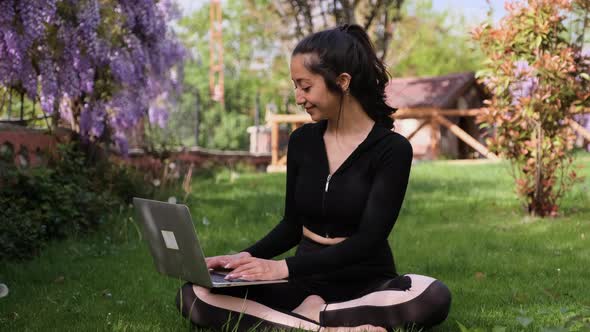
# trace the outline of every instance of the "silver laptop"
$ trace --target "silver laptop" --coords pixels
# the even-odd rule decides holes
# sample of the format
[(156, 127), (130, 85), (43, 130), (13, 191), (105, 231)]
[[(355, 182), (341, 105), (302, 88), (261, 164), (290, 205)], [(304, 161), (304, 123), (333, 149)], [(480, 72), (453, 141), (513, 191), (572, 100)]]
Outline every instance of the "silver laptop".
[(204, 254), (199, 243), (188, 207), (181, 204), (175, 204), (139, 198), (133, 198), (133, 202), (136, 212), (136, 217), (141, 226), (157, 269), (162, 274), (188, 281), (207, 288), (239, 286), (287, 282), (287, 280), (259, 281), (250, 281), (237, 279), (231, 280), (225, 280), (224, 278), (228, 271), (214, 271), (207, 268)]

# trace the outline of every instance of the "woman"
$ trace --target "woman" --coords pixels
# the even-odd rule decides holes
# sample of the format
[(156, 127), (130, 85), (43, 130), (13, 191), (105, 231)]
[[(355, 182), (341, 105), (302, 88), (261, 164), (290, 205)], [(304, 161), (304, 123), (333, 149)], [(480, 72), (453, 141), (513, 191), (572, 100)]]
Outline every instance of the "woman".
[[(412, 158), (412, 147), (404, 137), (392, 131), (394, 109), (384, 103), (384, 89), (390, 77), (365, 32), (359, 25), (346, 25), (313, 34), (300, 41), (294, 50), (290, 66), (297, 104), (303, 106), (316, 123), (303, 125), (291, 134), (288, 147), (285, 213), (283, 220), (263, 238), (238, 254), (206, 258), (208, 267), (233, 269), (228, 277), (249, 280), (271, 280), (288, 278), (289, 283), (283, 283), (209, 290), (189, 283), (180, 290), (177, 299), (178, 308), (197, 325), (219, 329), (229, 320), (230, 328), (239, 321), (239, 330), (253, 328), (298, 328), (317, 331), (378, 331), (411, 325), (430, 327), (446, 319), (451, 303), (450, 291), (442, 282), (426, 276), (397, 274), (391, 249), (387, 240), (401, 208), (408, 181)], [(271, 259), (298, 245), (295, 256), (280, 260)]]

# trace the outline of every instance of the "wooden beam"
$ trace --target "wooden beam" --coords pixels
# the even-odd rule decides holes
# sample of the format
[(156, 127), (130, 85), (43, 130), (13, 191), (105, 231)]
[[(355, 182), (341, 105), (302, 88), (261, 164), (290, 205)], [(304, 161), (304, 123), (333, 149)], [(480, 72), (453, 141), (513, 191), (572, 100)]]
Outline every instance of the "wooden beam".
[(422, 122), (413, 132), (409, 134), (406, 138), (408, 141), (412, 139), (420, 130), (428, 124), (428, 121), (426, 120)]
[[(473, 109), (466, 109), (462, 110), (456, 109), (421, 108), (420, 108), (414, 109), (400, 109), (392, 116), (396, 119), (419, 118), (429, 118), (435, 115), (439, 114), (443, 116), (477, 116), (485, 113), (487, 111), (483, 108)], [(275, 121), (283, 123), (305, 123), (312, 122), (311, 118), (307, 113), (291, 114), (273, 114), (267, 112), (267, 116), (266, 119), (269, 124)]]
[[(495, 155), (490, 153), (482, 144), (448, 120), (445, 116), (458, 116), (473, 117), (486, 113), (485, 108), (457, 110), (457, 109), (419, 108), (414, 109), (399, 109), (392, 117), (395, 119), (423, 119), (423, 121), (407, 138), (408, 140), (414, 137), (424, 126), (428, 125), (432, 126), (430, 151), (433, 158), (437, 158), (440, 152), (440, 125), (442, 124), (449, 129), (460, 139), (489, 159), (499, 159)], [(272, 157), (271, 166), (277, 166), (280, 164), (279, 147), (279, 123), (290, 123), (293, 131), (302, 124), (313, 122), (308, 113), (288, 114), (276, 114), (266, 111), (266, 124), (271, 127), (271, 153)]]
[(303, 123), (312, 122), (311, 117), (307, 114), (269, 114), (266, 119), (269, 124), (274, 123), (272, 122), (293, 123)]
[(417, 108), (415, 109), (400, 109), (392, 116), (396, 119), (419, 118), (429, 118), (432, 116), (439, 114), (445, 116), (477, 116), (485, 113), (487, 111), (483, 108), (473, 109), (465, 109), (461, 110), (457, 109), (448, 109), (426, 108)]
[(588, 141), (590, 141), (590, 132), (575, 121), (573, 120), (567, 120), (568, 124), (573, 130), (577, 132)]
[(440, 151), (440, 126), (438, 122), (436, 117), (431, 117), (429, 121), (431, 128), (431, 133), (430, 150), (432, 159), (437, 159), (439, 155)]
[(278, 160), (277, 165), (283, 166), (286, 165), (287, 161), (287, 155), (284, 155)]
[(466, 132), (443, 116), (439, 115), (434, 116), (438, 121), (441, 124), (447, 128), (460, 139), (470, 146), (475, 150), (487, 158), (493, 160), (499, 159), (496, 155), (490, 152), (487, 148), (474, 138)]

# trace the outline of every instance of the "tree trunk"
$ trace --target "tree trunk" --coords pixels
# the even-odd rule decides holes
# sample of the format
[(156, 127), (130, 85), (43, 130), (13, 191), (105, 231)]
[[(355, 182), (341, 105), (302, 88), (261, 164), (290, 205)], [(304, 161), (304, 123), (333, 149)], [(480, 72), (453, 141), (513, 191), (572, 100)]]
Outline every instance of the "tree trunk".
[(199, 135), (200, 117), (199, 119), (201, 106), (200, 95), (199, 90), (196, 90), (195, 93), (195, 146), (199, 146)]
[(544, 202), (545, 200), (543, 190), (543, 182), (542, 184), (543, 176), (543, 151), (542, 147), (544, 135), (542, 125), (540, 121), (537, 121), (536, 126), (536, 134), (537, 138), (536, 147), (536, 157), (535, 180), (535, 185), (533, 199), (531, 208), (529, 209), (531, 214), (534, 216), (544, 217), (546, 214), (544, 207)]

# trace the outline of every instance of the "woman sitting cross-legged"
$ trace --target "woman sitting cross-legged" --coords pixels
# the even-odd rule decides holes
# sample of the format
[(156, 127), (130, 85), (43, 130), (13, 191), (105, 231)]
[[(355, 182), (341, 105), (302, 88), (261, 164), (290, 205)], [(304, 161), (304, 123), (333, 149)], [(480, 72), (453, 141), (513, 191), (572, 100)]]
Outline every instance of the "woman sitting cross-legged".
[[(384, 91), (389, 75), (364, 30), (356, 25), (346, 25), (313, 34), (299, 42), (293, 52), (290, 67), (297, 103), (305, 108), (315, 122), (296, 129), (290, 136), (287, 155), (286, 199), (284, 217), (264, 238), (237, 254), (207, 258), (207, 267), (233, 269), (228, 277), (249, 280), (289, 279), (284, 283), (210, 289), (186, 283), (177, 294), (177, 304), (182, 313), (196, 325), (220, 330), (226, 324), (238, 324), (238, 330), (273, 328), (296, 328), (313, 331), (381, 331), (414, 325), (419, 328), (427, 328), (445, 321), (450, 308), (451, 296), (449, 289), (440, 281), (430, 277), (412, 274), (398, 275), (388, 239), (400, 211), (408, 182), (413, 154), (411, 145), (404, 137), (393, 131), (392, 108), (384, 102)], [(297, 245), (296, 255), (282, 260), (271, 260)]]

